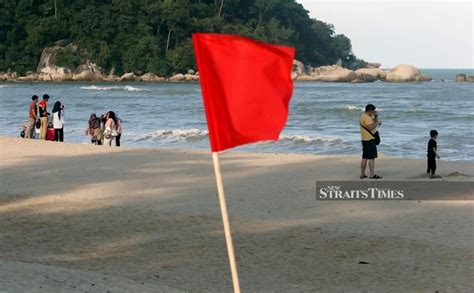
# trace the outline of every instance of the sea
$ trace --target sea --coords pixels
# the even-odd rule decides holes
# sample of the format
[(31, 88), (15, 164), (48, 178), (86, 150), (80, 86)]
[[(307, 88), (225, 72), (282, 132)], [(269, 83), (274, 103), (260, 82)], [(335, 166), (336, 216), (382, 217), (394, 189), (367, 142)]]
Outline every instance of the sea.
[[(379, 129), (382, 142), (377, 149), (385, 156), (400, 158), (425, 158), (430, 129), (439, 131), (438, 148), (443, 160), (474, 162), (474, 83), (458, 83), (453, 80), (458, 72), (474, 76), (474, 69), (421, 69), (423, 74), (432, 76), (433, 81), (416, 83), (389, 83), (381, 81), (370, 83), (353, 84), (347, 83), (295, 82), (288, 121), (278, 141), (256, 143), (234, 148), (240, 152), (293, 153), (333, 155), (361, 155), (361, 146), (358, 119), (366, 104), (371, 103), (376, 106), (383, 124)], [(149, 83), (141, 82), (119, 83), (84, 83), (72, 82), (54, 83), (0, 82), (0, 134), (19, 138), (22, 126), (28, 119), (28, 108), (33, 94), (40, 96), (46, 93), (51, 96), (48, 108), (50, 113), (55, 101), (59, 100), (65, 107), (65, 142), (84, 144), (90, 143), (90, 138), (84, 134), (91, 113), (101, 114), (112, 109), (122, 119), (124, 131), (121, 142), (124, 147), (143, 148), (164, 148), (210, 150), (207, 127), (199, 83)]]

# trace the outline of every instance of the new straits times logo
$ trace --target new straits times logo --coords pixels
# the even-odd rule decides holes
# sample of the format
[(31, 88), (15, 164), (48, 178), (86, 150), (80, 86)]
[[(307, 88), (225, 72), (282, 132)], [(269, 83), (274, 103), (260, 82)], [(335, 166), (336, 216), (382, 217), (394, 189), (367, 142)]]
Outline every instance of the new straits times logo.
[(474, 181), (434, 181), (430, 180), (422, 181), (384, 181), (362, 180), (358, 181), (316, 181), (316, 200), (360, 200), (364, 201), (377, 200), (474, 200)]
[(317, 199), (322, 200), (386, 200), (395, 199), (399, 200), (404, 198), (404, 190), (385, 189), (383, 188), (371, 187), (364, 189), (359, 189), (345, 190), (339, 185), (330, 185), (325, 187), (321, 187), (318, 191), (317, 195)]

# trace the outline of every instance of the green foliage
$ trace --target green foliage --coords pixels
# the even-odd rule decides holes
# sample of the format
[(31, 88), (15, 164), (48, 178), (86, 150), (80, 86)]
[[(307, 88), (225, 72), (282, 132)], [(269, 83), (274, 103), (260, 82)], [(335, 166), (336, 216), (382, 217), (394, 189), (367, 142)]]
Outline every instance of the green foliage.
[(71, 46), (67, 46), (58, 50), (56, 56), (56, 64), (61, 67), (70, 67), (68, 68), (74, 69), (80, 65), (81, 65), (82, 61), (80, 54), (77, 49), (76, 49)]
[(99, 0), (94, 1), (84, 0), (67, 1), (61, 0), (2, 0), (0, 4), (0, 72), (10, 68), (20, 73), (35, 69), (43, 48), (60, 39), (68, 39), (79, 46), (81, 50), (62, 49), (57, 58), (59, 65), (74, 67), (81, 61), (90, 60), (106, 70), (114, 69), (120, 74), (126, 71), (132, 71), (139, 74), (151, 71), (159, 75), (167, 75), (195, 68), (191, 36), (192, 32), (208, 32), (236, 34), (267, 42), (292, 46), (298, 50), (296, 58), (309, 65), (316, 66), (335, 63), (338, 59), (353, 60), (351, 42), (346, 36), (335, 33), (334, 26), (311, 18), (302, 5), (293, 0)]

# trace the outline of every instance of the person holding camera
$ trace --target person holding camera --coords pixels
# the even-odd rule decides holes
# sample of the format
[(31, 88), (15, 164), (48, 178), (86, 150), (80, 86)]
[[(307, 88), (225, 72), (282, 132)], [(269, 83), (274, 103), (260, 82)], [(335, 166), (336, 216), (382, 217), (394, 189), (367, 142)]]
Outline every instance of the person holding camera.
[(365, 174), (365, 170), (367, 165), (367, 160), (369, 163), (369, 172), (370, 170), (369, 178), (374, 179), (381, 179), (382, 177), (375, 174), (375, 160), (377, 157), (377, 146), (380, 142), (380, 138), (377, 131), (377, 127), (383, 123), (378, 119), (378, 116), (375, 105), (369, 104), (365, 108), (365, 112), (361, 114), (359, 121), (360, 131), (361, 136), (363, 153), (360, 168), (361, 170), (360, 175), (360, 179), (368, 178)]
[(62, 105), (60, 101), (57, 101), (54, 105), (52, 113), (53, 113), (53, 125), (55, 136), (54, 134), (55, 141), (63, 142), (64, 136), (64, 105)]

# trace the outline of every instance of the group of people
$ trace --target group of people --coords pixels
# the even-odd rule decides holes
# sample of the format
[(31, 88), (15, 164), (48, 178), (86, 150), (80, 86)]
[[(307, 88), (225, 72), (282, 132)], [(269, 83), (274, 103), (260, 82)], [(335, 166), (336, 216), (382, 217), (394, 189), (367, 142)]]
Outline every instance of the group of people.
[(108, 111), (99, 117), (94, 113), (91, 114), (88, 123), (88, 127), (85, 134), (91, 136), (91, 143), (97, 145), (114, 146), (120, 146), (120, 141), (122, 133), (122, 120), (112, 111)]
[[(383, 123), (378, 118), (378, 114), (374, 105), (369, 104), (365, 107), (365, 111), (360, 115), (359, 122), (362, 145), (362, 157), (360, 169), (360, 180), (368, 177), (365, 172), (368, 162), (369, 166), (369, 179), (379, 179), (383, 178), (375, 173), (375, 160), (377, 157), (377, 146), (380, 142), (380, 138), (377, 129)], [(427, 173), (430, 178), (440, 178), (442, 177), (436, 174), (436, 158), (440, 159), (437, 147), (438, 130), (430, 130), (430, 138), (428, 142), (427, 153)]]
[(47, 111), (47, 106), (50, 96), (44, 93), (43, 98), (39, 103), (39, 98), (36, 94), (31, 97), (32, 101), (29, 108), (29, 118), (28, 122), (24, 127), (22, 134), (26, 139), (37, 139), (57, 141), (63, 142), (64, 138), (64, 105), (62, 105), (60, 101), (56, 101), (53, 107), (52, 114)]
[[(64, 142), (64, 105), (59, 101), (55, 102), (51, 113), (48, 112), (47, 108), (50, 97), (48, 94), (44, 94), (41, 102), (36, 94), (31, 97), (32, 101), (29, 108), (29, 121), (23, 126), (23, 130), (20, 135), (27, 139), (37, 139)], [(91, 136), (91, 143), (97, 145), (114, 146), (120, 146), (120, 141), (122, 133), (122, 120), (112, 111), (108, 111), (99, 117), (94, 113), (91, 114), (85, 134)]]

